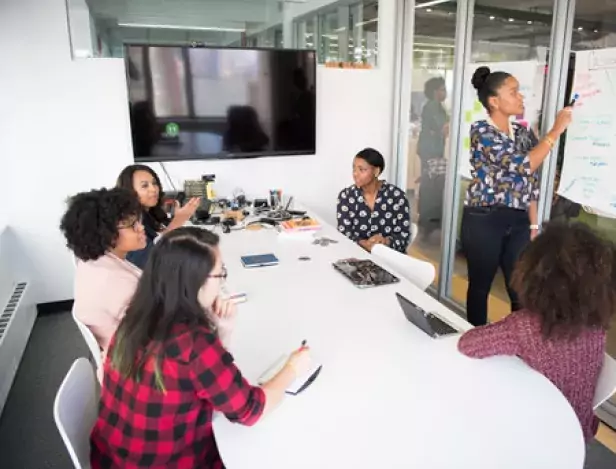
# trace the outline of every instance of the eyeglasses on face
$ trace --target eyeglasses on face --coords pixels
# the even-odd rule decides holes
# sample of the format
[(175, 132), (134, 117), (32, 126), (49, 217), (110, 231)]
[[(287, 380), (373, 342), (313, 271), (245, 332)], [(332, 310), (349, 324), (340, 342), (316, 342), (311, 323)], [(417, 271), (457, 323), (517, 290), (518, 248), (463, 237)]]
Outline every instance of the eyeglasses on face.
[(131, 223), (122, 224), (117, 227), (120, 229), (131, 229), (136, 232), (138, 232), (143, 226), (142, 221), (142, 217), (138, 217)]
[(228, 272), (227, 271), (226, 266), (223, 265), (222, 269), (220, 274), (214, 274), (207, 276), (210, 278), (218, 278), (224, 280), (226, 280), (228, 276)]

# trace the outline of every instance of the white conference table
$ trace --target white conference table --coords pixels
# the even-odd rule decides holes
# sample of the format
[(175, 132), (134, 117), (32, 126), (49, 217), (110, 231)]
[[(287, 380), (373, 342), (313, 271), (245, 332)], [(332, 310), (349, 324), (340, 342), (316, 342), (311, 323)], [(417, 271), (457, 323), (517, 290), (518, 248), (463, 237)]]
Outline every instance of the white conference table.
[[(221, 249), (229, 274), (229, 287), (246, 292), (249, 300), (240, 306), (230, 349), (245, 377), (254, 382), (282, 354), (297, 348), (306, 338), (314, 356), (324, 365), (319, 377), (300, 395), (287, 397), (279, 408), (252, 427), (245, 427), (217, 417), (214, 422), (215, 438), (227, 469), (406, 468), (429, 469), (582, 469), (586, 449), (578, 419), (564, 397), (549, 381), (513, 356), (473, 361), (456, 351), (457, 337), (433, 340), (406, 320), (393, 293), (399, 292), (428, 311), (436, 311), (463, 331), (471, 327), (466, 321), (408, 282), (370, 289), (358, 289), (332, 268), (331, 263), (345, 257), (366, 257), (370, 255), (327, 225), (319, 234), (340, 241), (325, 247), (311, 244), (307, 239), (281, 239), (274, 230), (240, 231), (221, 235)], [(273, 253), (281, 260), (278, 266), (245, 270), (239, 261), (242, 255)], [(300, 261), (299, 256), (310, 256), (310, 261)]]

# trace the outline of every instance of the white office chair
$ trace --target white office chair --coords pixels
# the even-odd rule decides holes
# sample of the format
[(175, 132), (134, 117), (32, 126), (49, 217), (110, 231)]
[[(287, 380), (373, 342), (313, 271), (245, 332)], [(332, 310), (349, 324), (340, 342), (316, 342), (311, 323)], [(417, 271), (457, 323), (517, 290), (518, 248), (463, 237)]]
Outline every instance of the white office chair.
[(73, 318), (79, 329), (94, 359), (97, 368), (101, 368), (102, 362), (101, 350), (97, 341), (94, 335), (90, 329), (82, 322), (76, 317), (74, 309), (72, 313)]
[(416, 223), (412, 223), (411, 226), (411, 237), (410, 241), (409, 246), (410, 247), (416, 239), (419, 233), (418, 229), (418, 225)]
[(90, 469), (90, 434), (97, 418), (98, 412), (98, 393), (97, 388), (98, 384), (91, 364), (87, 358), (79, 358), (74, 362), (60, 386), (55, 399), (53, 411), (56, 425), (73, 463), (75, 469)]
[(616, 361), (606, 353), (605, 355), (604, 362), (599, 377), (593, 401), (593, 408), (597, 409), (616, 392)]
[(382, 244), (378, 244), (373, 247), (371, 252), (374, 257), (383, 264), (384, 267), (388, 267), (401, 275), (419, 288), (425, 291), (434, 280), (436, 272), (434, 267), (431, 263), (420, 260), (405, 254), (400, 253)]

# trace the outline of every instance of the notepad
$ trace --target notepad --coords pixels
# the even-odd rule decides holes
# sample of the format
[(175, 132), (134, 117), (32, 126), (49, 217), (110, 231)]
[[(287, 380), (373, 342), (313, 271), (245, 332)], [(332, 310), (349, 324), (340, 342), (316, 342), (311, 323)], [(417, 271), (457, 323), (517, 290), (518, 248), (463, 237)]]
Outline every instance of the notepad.
[[(288, 386), (285, 392), (291, 395), (297, 395), (308, 387), (320, 374), (322, 367), (322, 365), (318, 362), (314, 360), (308, 372), (298, 378)], [(260, 386), (272, 379), (275, 375), (281, 371), (289, 358), (289, 354), (283, 354), (259, 377), (258, 382)]]

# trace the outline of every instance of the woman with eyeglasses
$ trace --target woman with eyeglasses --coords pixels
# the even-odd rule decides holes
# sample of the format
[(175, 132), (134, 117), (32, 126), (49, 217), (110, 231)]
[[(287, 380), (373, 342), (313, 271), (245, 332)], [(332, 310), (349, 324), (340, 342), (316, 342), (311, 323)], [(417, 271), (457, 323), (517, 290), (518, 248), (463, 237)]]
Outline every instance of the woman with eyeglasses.
[(194, 227), (183, 227), (163, 235), (153, 248), (133, 299), (114, 337), (104, 366), (105, 376), (102, 384), (99, 415), (91, 434), (91, 464), (93, 469), (108, 468), (189, 468), (224, 469), (216, 444), (212, 426), (213, 411), (222, 412), (229, 420), (245, 425), (252, 425), (275, 408), (283, 399), (287, 387), (300, 375), (307, 373), (310, 363), (308, 348), (302, 348), (292, 353), (279, 373), (260, 387), (250, 385), (244, 378), (221, 341), (219, 319), (234, 316), (234, 306), (221, 298), (221, 284), (226, 275), (218, 245), (218, 237), (209, 231)]
[(71, 198), (66, 212), (62, 218), (60, 228), (66, 238), (67, 246), (77, 258), (74, 291), (74, 313), (93, 333), (103, 351), (105, 351), (134, 293), (142, 271), (125, 260), (128, 252), (144, 248), (147, 243), (141, 219), (141, 207), (132, 192), (121, 189), (103, 189), (80, 193)]
[(145, 165), (129, 165), (120, 173), (116, 186), (133, 192), (137, 197), (142, 209), (142, 218), (146, 236), (146, 246), (142, 249), (128, 254), (127, 260), (143, 270), (155, 239), (164, 231), (169, 231), (182, 226), (192, 217), (200, 203), (200, 198), (192, 198), (182, 207), (177, 204), (173, 218), (169, 218), (167, 214), (162, 208), (163, 194), (159, 177), (151, 168)]

